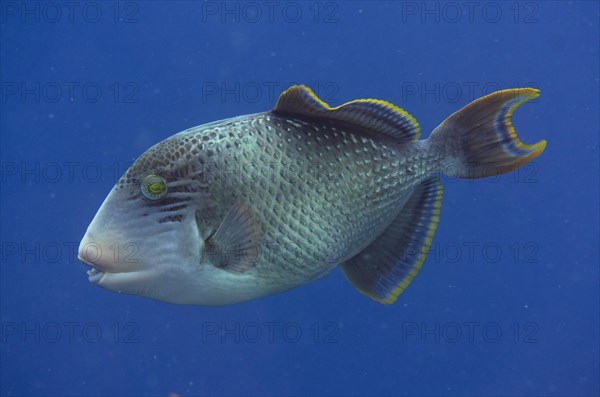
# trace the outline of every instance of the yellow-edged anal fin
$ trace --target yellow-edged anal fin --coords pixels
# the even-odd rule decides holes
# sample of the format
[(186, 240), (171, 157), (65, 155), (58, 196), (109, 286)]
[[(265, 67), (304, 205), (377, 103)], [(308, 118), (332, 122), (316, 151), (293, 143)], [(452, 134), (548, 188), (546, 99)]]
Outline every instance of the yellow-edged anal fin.
[(443, 187), (437, 176), (423, 182), (414, 188), (408, 200), (394, 221), (376, 240), (363, 251), (342, 265), (342, 271), (355, 288), (375, 300), (385, 304), (394, 303), (398, 297), (408, 286), (421, 269), (428, 252), (440, 218), (441, 201), (443, 194)]
[(356, 126), (358, 131), (373, 132), (389, 136), (400, 142), (405, 142), (418, 140), (420, 136), (420, 127), (416, 119), (403, 109), (383, 100), (375, 99), (357, 99), (336, 107), (332, 107), (322, 100), (309, 88), (303, 85), (295, 85), (283, 92), (279, 98), (273, 112), (313, 119), (324, 119), (348, 123)]

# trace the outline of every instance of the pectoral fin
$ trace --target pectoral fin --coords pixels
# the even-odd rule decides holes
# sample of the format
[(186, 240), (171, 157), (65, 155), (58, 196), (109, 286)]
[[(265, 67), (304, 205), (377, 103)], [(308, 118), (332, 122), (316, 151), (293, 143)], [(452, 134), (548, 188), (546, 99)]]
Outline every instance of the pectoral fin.
[(389, 227), (369, 246), (363, 251), (342, 265), (343, 273), (358, 290), (377, 301), (386, 304), (394, 303), (399, 295), (404, 291), (419, 271), (426, 257), (439, 220), (443, 187), (439, 179), (435, 177), (424, 182), (415, 188), (400, 213)]
[(233, 205), (218, 228), (216, 232), (205, 241), (205, 250), (210, 262), (215, 266), (227, 271), (235, 273), (244, 273), (255, 265), (255, 260), (258, 254), (258, 248), (262, 235), (261, 223), (249, 205), (240, 201)]

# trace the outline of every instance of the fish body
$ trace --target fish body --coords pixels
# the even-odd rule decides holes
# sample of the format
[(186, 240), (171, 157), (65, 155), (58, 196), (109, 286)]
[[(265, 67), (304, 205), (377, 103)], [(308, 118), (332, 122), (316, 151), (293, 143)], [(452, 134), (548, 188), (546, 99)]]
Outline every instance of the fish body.
[[(354, 287), (379, 302), (391, 304), (413, 279), (423, 263), (438, 223), (443, 189), (437, 174), (476, 178), (506, 173), (533, 159), (544, 150), (545, 140), (533, 145), (523, 145), (516, 136), (509, 117), (520, 104), (538, 95), (535, 89), (504, 90), (468, 105), (441, 124), (427, 140), (419, 140), (420, 128), (413, 116), (387, 102), (369, 99), (353, 101), (336, 108), (329, 107), (305, 86), (293, 86), (282, 94), (274, 110), (198, 126), (172, 136), (145, 151), (117, 183), (92, 221), (81, 243), (79, 259), (93, 267), (88, 278), (97, 285), (113, 291), (139, 295), (177, 304), (218, 305), (237, 303), (292, 289), (316, 280), (339, 265)], [(119, 246), (123, 255), (115, 256), (107, 247)]]

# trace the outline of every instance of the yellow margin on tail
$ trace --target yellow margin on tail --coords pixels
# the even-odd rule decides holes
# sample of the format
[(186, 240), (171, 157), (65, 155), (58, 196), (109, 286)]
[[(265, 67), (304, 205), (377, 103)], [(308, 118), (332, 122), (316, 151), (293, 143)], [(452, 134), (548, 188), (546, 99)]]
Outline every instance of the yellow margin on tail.
[(540, 90), (532, 88), (525, 88), (521, 89), (504, 90), (507, 91), (516, 91), (517, 96), (522, 92), (528, 94), (522, 98), (522, 99), (511, 106), (505, 117), (505, 124), (508, 128), (509, 134), (518, 147), (524, 150), (534, 150), (534, 152), (517, 163), (513, 170), (521, 166), (537, 157), (545, 150), (547, 144), (547, 140), (542, 140), (534, 144), (524, 144), (518, 137), (512, 121), (512, 117), (515, 111), (523, 104), (540, 96)]
[(436, 200), (430, 229), (428, 231), (427, 236), (417, 263), (415, 264), (410, 272), (400, 283), (386, 298), (382, 300), (376, 297), (370, 296), (373, 299), (383, 304), (393, 304), (399, 296), (410, 284), (414, 278), (419, 272), (427, 256), (429, 250), (440, 219), (441, 209), (441, 205), (444, 189), (442, 183), (438, 179), (438, 184), (439, 188)]
[[(350, 101), (336, 107), (332, 107), (328, 104), (322, 100), (308, 87), (304, 85), (298, 85), (294, 86), (306, 91), (310, 96), (310, 97), (316, 101), (321, 105), (328, 110), (332, 111), (337, 110), (343, 107), (343, 106), (355, 103), (375, 103), (383, 106), (407, 118), (415, 128), (416, 134), (414, 141), (419, 140), (421, 133), (420, 126), (418, 122), (413, 116), (403, 109), (389, 102), (383, 100), (375, 99), (358, 99)], [(284, 92), (285, 94), (289, 89)]]

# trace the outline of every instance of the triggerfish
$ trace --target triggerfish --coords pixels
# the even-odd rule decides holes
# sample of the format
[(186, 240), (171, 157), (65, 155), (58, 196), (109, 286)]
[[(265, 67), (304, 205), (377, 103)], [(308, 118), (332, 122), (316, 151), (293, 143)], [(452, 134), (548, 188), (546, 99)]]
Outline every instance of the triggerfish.
[(305, 86), (292, 86), (281, 94), (273, 110), (197, 126), (171, 136), (144, 152), (116, 183), (88, 227), (79, 247), (79, 260), (92, 267), (88, 272), (89, 281), (111, 291), (139, 295), (176, 304), (205, 305), (226, 305), (245, 301), (288, 290), (314, 281), (338, 266), (354, 287), (379, 303), (393, 303), (418, 273), (426, 257), (439, 220), (443, 189), (439, 175), (461, 178), (480, 178), (508, 173), (533, 160), (545, 150), (546, 140), (528, 146), (519, 140), (511, 121), (514, 110), (540, 94), (535, 88), (504, 89), (476, 100), (444, 120), (426, 140), (420, 140), (420, 127), (415, 119), (403, 109), (383, 100), (357, 99), (336, 107), (329, 106)]

